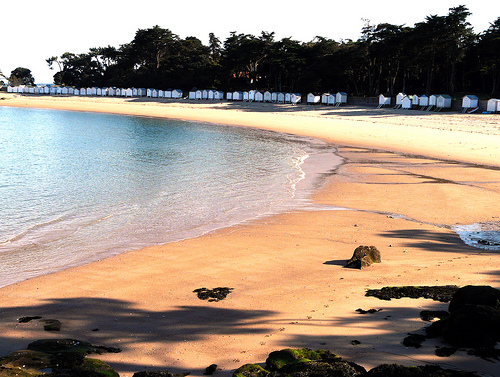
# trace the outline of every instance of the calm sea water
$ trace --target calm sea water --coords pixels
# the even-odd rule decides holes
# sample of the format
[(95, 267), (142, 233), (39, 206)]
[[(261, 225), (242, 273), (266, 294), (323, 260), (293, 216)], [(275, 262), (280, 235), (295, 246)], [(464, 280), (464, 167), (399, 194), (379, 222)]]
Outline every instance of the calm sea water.
[[(150, 118), (74, 112), (0, 107), (0, 287), (28, 278), (96, 260), (125, 251), (187, 238), (304, 204), (315, 177), (339, 163), (333, 156), (334, 148), (316, 140), (259, 130)], [(311, 162), (315, 160), (324, 160), (320, 165)], [(306, 171), (309, 163), (311, 174)]]

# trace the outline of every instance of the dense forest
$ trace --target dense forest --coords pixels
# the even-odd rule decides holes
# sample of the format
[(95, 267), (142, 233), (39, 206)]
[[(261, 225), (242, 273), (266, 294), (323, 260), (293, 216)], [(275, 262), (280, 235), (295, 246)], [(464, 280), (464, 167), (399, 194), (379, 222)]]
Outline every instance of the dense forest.
[(117, 48), (112, 46), (92, 48), (86, 53), (66, 53), (46, 59), (49, 66), (55, 70), (54, 80), (56, 84), (80, 87), (97, 86), (173, 88), (188, 90), (192, 88), (227, 90), (248, 90), (252, 89), (294, 92), (332, 92), (343, 91), (355, 96), (374, 96), (401, 92), (425, 94), (439, 93), (458, 94), (468, 92), (487, 96), (500, 93), (500, 16), (483, 32), (476, 34), (467, 20), (471, 14), (465, 6), (451, 8), (446, 16), (431, 15), (413, 26), (386, 24), (371, 25), (366, 19), (359, 39), (337, 41), (319, 36), (309, 42), (300, 42), (287, 37), (276, 41), (273, 32), (262, 32), (260, 36), (232, 32), (223, 43), (211, 32), (207, 46), (195, 37), (181, 38), (169, 30), (157, 26), (147, 29), (139, 29), (132, 41)]

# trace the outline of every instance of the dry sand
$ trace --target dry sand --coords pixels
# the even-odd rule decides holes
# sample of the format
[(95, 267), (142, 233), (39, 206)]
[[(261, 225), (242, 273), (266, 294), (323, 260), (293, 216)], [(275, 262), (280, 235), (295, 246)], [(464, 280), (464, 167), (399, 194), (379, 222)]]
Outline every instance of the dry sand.
[[(319, 210), (296, 211), (262, 219), (253, 223), (224, 229), (198, 238), (133, 251), (95, 263), (19, 283), (0, 289), (0, 355), (24, 348), (33, 340), (51, 337), (72, 338), (123, 348), (123, 352), (100, 357), (119, 371), (121, 376), (132, 376), (134, 371), (162, 369), (199, 376), (208, 365), (215, 363), (222, 369), (216, 375), (229, 376), (235, 368), (246, 363), (262, 363), (270, 351), (291, 347), (325, 348), (369, 368), (379, 364), (396, 362), (408, 365), (435, 363), (448, 367), (475, 370), (493, 376), (498, 375), (498, 365), (460, 352), (450, 357), (440, 358), (434, 355), (435, 345), (442, 345), (439, 340), (427, 340), (420, 349), (406, 348), (401, 343), (408, 332), (420, 332), (428, 324), (418, 319), (421, 309), (446, 310), (448, 305), (425, 299), (406, 299), (383, 301), (365, 295), (366, 289), (405, 285), (485, 284), (499, 288), (499, 254), (466, 246), (448, 226), (500, 220), (500, 115), (431, 114), (418, 111), (380, 110), (350, 107), (337, 108), (281, 105), (103, 98), (3, 96), (0, 105), (38, 107), (156, 116), (270, 129), (321, 138), (339, 146), (338, 154), (346, 161), (312, 198)], [(384, 261), (361, 271), (342, 268), (355, 248), (361, 244), (378, 246)], [(235, 288), (224, 301), (215, 302), (200, 301), (192, 290), (202, 287), (212, 288), (221, 286)], [(44, 333), (41, 322), (17, 323), (17, 317), (35, 315), (61, 320), (63, 327), (60, 333)], [(384, 309), (376, 314), (361, 315), (354, 311), (358, 309)], [(329, 210), (330, 206), (346, 207), (352, 210)], [(351, 340), (358, 340), (362, 344), (352, 345)]]

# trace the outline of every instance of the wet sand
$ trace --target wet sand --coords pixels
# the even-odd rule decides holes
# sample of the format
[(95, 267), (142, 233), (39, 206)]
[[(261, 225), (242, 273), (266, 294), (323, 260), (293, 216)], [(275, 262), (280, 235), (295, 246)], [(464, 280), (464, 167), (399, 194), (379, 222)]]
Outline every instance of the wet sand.
[[(406, 348), (401, 342), (408, 332), (420, 332), (428, 324), (419, 319), (420, 310), (446, 310), (447, 305), (426, 299), (405, 299), (386, 301), (364, 296), (366, 290), (385, 286), (414, 285), (481, 284), (499, 287), (498, 253), (466, 246), (449, 227), (456, 224), (500, 221), (500, 115), (431, 114), (418, 111), (381, 110), (351, 107), (339, 108), (237, 103), (221, 103), (135, 99), (1, 96), (6, 98), (0, 105), (39, 107), (163, 117), (256, 127), (316, 137), (338, 145), (338, 153), (345, 162), (335, 173), (327, 175), (324, 187), (311, 198), (317, 209), (281, 214), (184, 241), (132, 251), (99, 262), (22, 282), (0, 289), (1, 355), (26, 347), (30, 341), (51, 337), (72, 338), (123, 348), (123, 352), (101, 356), (124, 376), (132, 376), (134, 371), (162, 369), (199, 376), (213, 362), (221, 368), (216, 375), (229, 376), (235, 368), (249, 362), (262, 363), (270, 351), (291, 347), (325, 348), (369, 368), (379, 364), (396, 362), (408, 365), (427, 363), (479, 371), (494, 376), (499, 366), (461, 352), (444, 359), (433, 354), (440, 340), (427, 340), (420, 349)], [(382, 263), (360, 271), (342, 268), (358, 245), (374, 245), (382, 252)], [(221, 302), (199, 300), (193, 290), (202, 287), (230, 287), (234, 290)], [(18, 325), (17, 318), (29, 315), (58, 319), (64, 324), (60, 333), (46, 333), (38, 320)], [(358, 315), (357, 309), (383, 309), (376, 314)]]

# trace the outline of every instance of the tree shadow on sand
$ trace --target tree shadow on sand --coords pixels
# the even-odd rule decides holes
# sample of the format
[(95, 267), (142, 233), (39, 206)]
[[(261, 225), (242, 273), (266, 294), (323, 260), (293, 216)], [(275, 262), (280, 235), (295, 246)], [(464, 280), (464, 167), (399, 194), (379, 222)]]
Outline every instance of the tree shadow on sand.
[[(140, 343), (156, 343), (169, 344), (196, 341), (208, 335), (231, 335), (269, 332), (269, 321), (265, 319), (274, 313), (264, 310), (239, 310), (213, 307), (211, 304), (194, 306), (182, 306), (166, 311), (153, 311), (136, 308), (130, 302), (103, 298), (70, 298), (47, 300), (43, 305), (14, 307), (0, 309), (0, 355), (6, 355), (14, 351), (27, 348), (28, 344), (38, 339), (71, 338), (90, 342), (96, 345), (118, 347), (123, 349)], [(18, 319), (25, 316), (40, 316), (44, 318), (56, 318), (62, 322), (61, 332), (32, 331), (35, 326), (41, 326), (37, 320), (27, 323), (18, 323)], [(128, 364), (112, 364), (114, 368), (133, 371), (143, 370), (148, 366), (136, 364), (132, 359)], [(174, 373), (176, 368), (166, 368)]]
[(467, 254), (488, 252), (488, 250), (479, 249), (465, 244), (456, 233), (435, 232), (430, 230), (414, 228), (416, 229), (404, 229), (387, 231), (379, 234), (382, 236), (390, 239), (394, 239), (402, 242), (402, 246), (410, 248), (419, 248), (430, 251), (441, 252), (446, 252), (463, 253)]
[(341, 317), (334, 317), (328, 320), (308, 320), (307, 325), (313, 327), (323, 327), (321, 332), (315, 331), (316, 335), (310, 335), (303, 333), (289, 336), (285, 341), (289, 348), (298, 348), (327, 349), (350, 361), (363, 365), (367, 369), (385, 363), (396, 363), (408, 366), (414, 365), (437, 364), (444, 368), (482, 372), (492, 376), (497, 375), (500, 362), (484, 360), (478, 357), (467, 355), (467, 349), (460, 349), (448, 357), (439, 357), (435, 354), (436, 348), (451, 347), (440, 338), (428, 339), (422, 342), (420, 348), (408, 347), (403, 344), (403, 340), (410, 334), (425, 334), (425, 328), (431, 324), (419, 318), (421, 310), (443, 311), (447, 310), (449, 304), (436, 302), (428, 299), (412, 299), (406, 298), (402, 300), (410, 300), (415, 303), (409, 307), (403, 307), (387, 306), (383, 301), (373, 300), (371, 308), (376, 308), (372, 314), (359, 314), (353, 306), (352, 314)]

